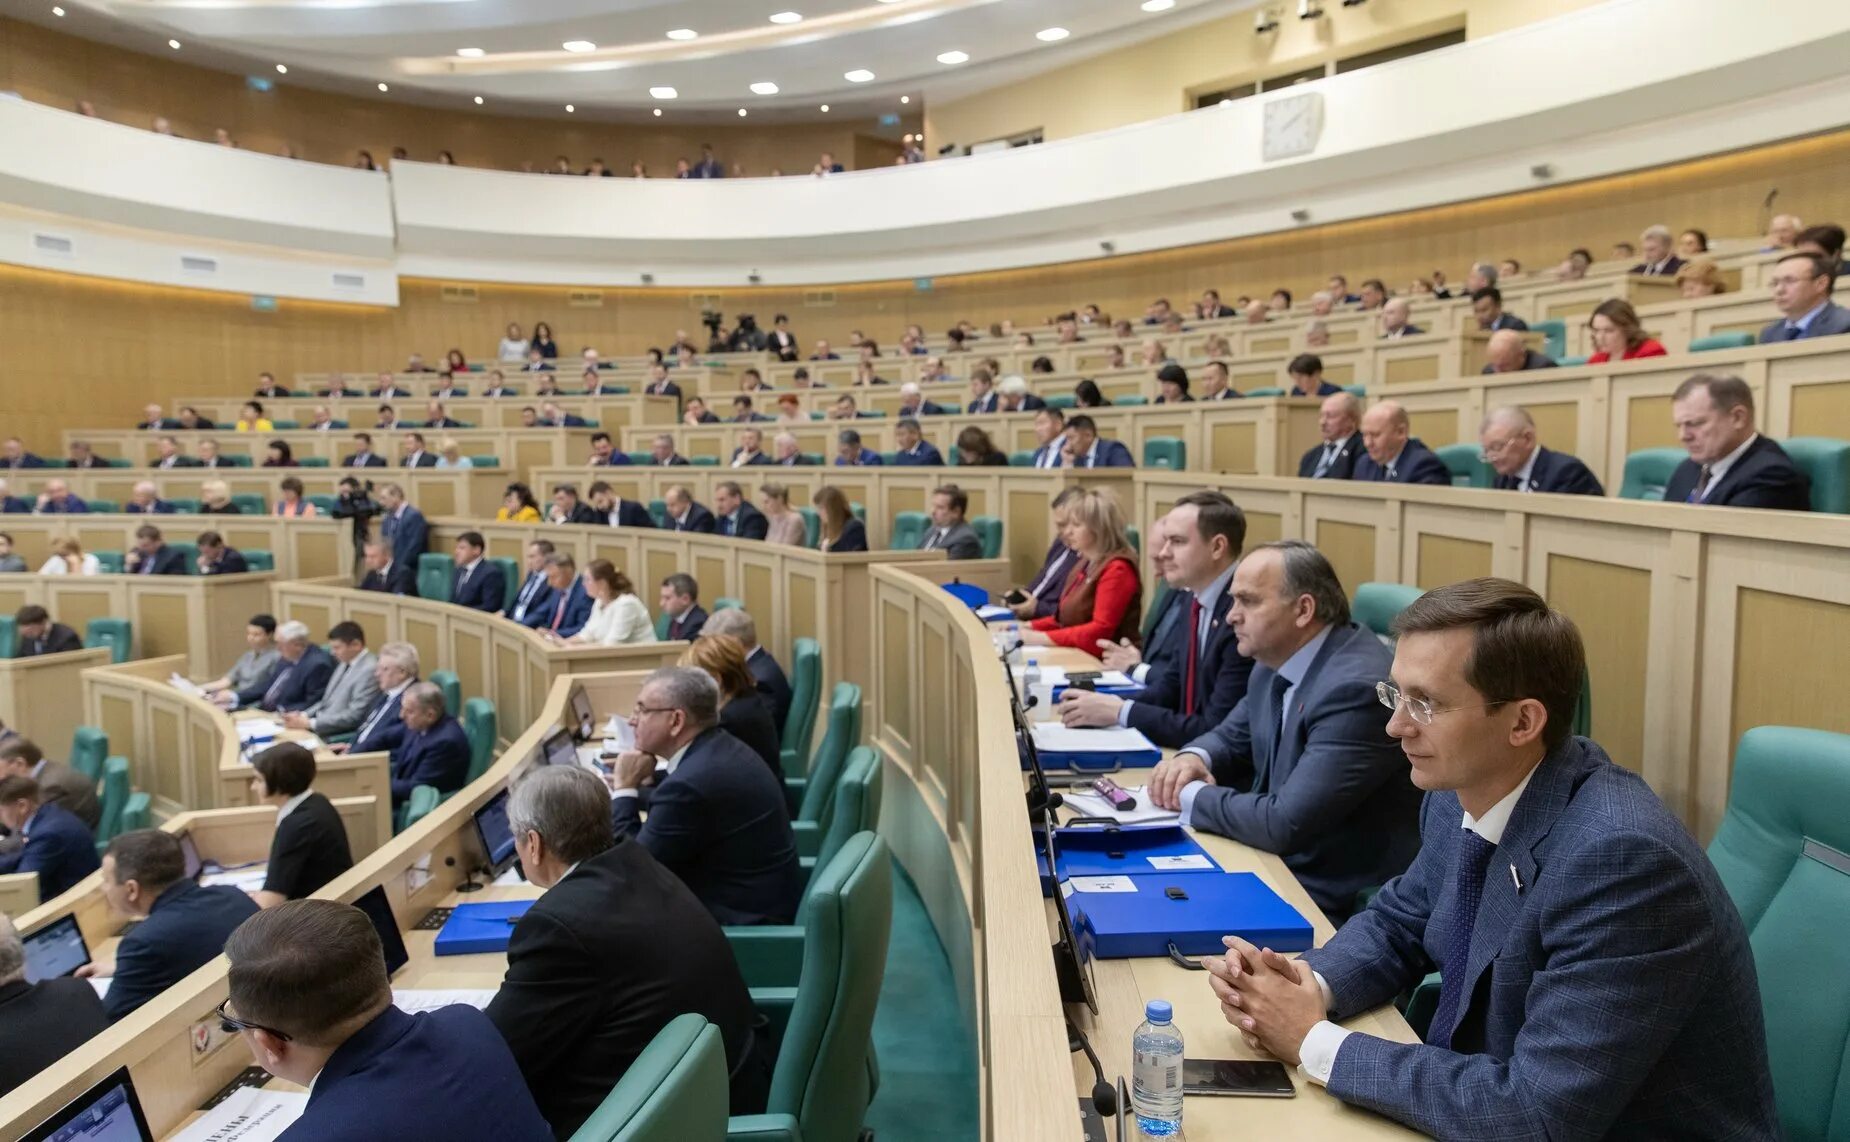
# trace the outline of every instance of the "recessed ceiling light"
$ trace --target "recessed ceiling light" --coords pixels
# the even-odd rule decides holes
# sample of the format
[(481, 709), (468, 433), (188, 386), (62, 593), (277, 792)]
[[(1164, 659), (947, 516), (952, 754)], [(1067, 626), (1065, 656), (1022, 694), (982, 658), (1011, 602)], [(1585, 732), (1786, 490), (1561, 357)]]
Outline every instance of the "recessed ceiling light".
[(65, 9), (60, 6), (53, 6), (52, 11), (54, 16), (61, 18), (66, 15)]
[(684, 28), (672, 29), (666, 33), (667, 38), (680, 41), (691, 40), (697, 37), (698, 33), (691, 29)]
[(179, 50), (182, 45), (177, 39), (171, 39), (167, 42), (170, 49)]
[(746, 117), (748, 114), (748, 110), (745, 108), (738, 108), (738, 115), (741, 117)]
[(482, 105), (484, 102), (484, 98), (478, 95), (474, 97), (473, 102), (477, 105)]
[(1146, 12), (1158, 12), (1167, 10), (1174, 7), (1175, 0), (1142, 0), (1141, 9)]
[(1035, 34), (1037, 39), (1044, 42), (1054, 42), (1067, 38), (1071, 33), (1063, 27), (1050, 27)]
[(828, 113), (830, 110), (830, 106), (827, 104), (823, 104), (819, 106), (822, 113)]
[(596, 51), (596, 44), (586, 40), (573, 40), (564, 42), (561, 46), (565, 51), (576, 53), (584, 53)]
[(478, 58), (485, 55), (485, 50), (478, 47), (464, 47), (456, 50), (456, 55), (467, 58)]
[(793, 24), (802, 21), (802, 14), (792, 11), (783, 11), (771, 15), (768, 20), (775, 24)]
[(844, 77), (848, 82), (861, 83), (869, 82), (875, 79), (875, 74), (868, 69), (856, 69), (844, 73)]
[(669, 86), (658, 86), (648, 89), (652, 98), (665, 100), (677, 98), (678, 94), (676, 88)]
[(750, 84), (750, 90), (756, 95), (773, 95), (778, 93), (779, 87), (775, 82), (767, 81), (759, 81)]
[(910, 99), (909, 95), (902, 95), (899, 101), (903, 104), (910, 104)]
[(288, 74), (288, 69), (286, 65), (280, 63), (274, 66), (279, 74)]
[(961, 64), (968, 61), (969, 57), (968, 53), (960, 50), (953, 50), (939, 54), (936, 58), (939, 63), (949, 65)]
[(661, 108), (653, 108), (653, 116), (659, 117), (663, 115), (663, 112)]
[(388, 83), (380, 82), (377, 85), (377, 90), (383, 93), (389, 91)]
[(568, 113), (575, 113), (575, 105), (571, 104), (565, 104), (564, 110)]

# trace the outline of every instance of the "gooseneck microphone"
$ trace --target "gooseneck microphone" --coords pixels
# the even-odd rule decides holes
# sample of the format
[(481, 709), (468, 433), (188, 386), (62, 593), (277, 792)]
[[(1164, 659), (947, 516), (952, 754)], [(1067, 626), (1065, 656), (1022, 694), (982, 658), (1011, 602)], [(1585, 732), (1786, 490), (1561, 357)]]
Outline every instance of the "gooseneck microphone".
[(1069, 1020), (1067, 1024), (1070, 1051), (1083, 1051), (1095, 1074), (1095, 1083), (1092, 1093), (1093, 1105), (1101, 1116), (1112, 1117), (1118, 1113), (1118, 1100), (1115, 1086), (1106, 1080), (1102, 1064), (1084, 1032)]

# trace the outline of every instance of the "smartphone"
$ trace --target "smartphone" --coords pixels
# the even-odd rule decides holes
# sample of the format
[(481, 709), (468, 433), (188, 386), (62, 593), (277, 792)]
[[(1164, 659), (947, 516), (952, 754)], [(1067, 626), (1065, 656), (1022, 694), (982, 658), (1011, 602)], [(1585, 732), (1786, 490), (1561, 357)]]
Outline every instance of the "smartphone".
[(1013, 606), (1018, 606), (1028, 601), (1028, 597), (1026, 593), (1019, 588), (1015, 588), (1006, 593), (1003, 597), (1003, 602), (1008, 605)]
[(1077, 685), (1083, 683), (1090, 683), (1095, 684), (1103, 677), (1103, 673), (1099, 671), (1068, 671), (1066, 677), (1068, 685)]
[(1272, 1060), (1236, 1060), (1184, 1059), (1183, 1088), (1185, 1095), (1276, 1097), (1286, 1098), (1295, 1096), (1295, 1089), (1283, 1064)]

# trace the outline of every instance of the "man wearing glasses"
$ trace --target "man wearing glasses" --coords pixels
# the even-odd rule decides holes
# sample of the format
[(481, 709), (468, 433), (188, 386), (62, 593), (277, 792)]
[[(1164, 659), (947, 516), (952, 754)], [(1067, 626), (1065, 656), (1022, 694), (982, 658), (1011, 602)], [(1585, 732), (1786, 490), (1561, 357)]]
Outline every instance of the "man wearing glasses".
[(1494, 487), (1501, 490), (1604, 496), (1600, 482), (1577, 457), (1548, 449), (1539, 444), (1537, 427), (1531, 414), (1520, 406), (1503, 406), (1489, 411), (1480, 426), (1480, 445), (1483, 458), (1495, 472)]
[(1405, 869), (1419, 848), (1418, 819), (1420, 795), (1409, 779), (1407, 761), (1386, 728), (1390, 712), (1380, 704), (1374, 686), (1389, 675), (1393, 655), (1372, 632), (1350, 621), (1347, 598), (1329, 561), (1309, 543), (1291, 540), (1257, 546), (1240, 561), (1232, 578), (1229, 620), (1237, 635), (1237, 652), (1255, 662), (1245, 695), (1220, 724), (1156, 767), (1148, 787), (1157, 806), (1181, 811), (1183, 823), (1280, 855), (1319, 907), (1338, 924), (1354, 910), (1358, 891), (1381, 884)]

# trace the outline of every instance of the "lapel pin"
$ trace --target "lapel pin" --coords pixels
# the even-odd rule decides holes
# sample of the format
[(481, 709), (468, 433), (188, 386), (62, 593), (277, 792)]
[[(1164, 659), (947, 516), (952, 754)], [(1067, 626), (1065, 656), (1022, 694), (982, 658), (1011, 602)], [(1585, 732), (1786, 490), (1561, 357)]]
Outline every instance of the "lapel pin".
[(1519, 894), (1523, 889), (1523, 885), (1515, 865), (1512, 862), (1509, 867), (1511, 876), (1515, 889)]

